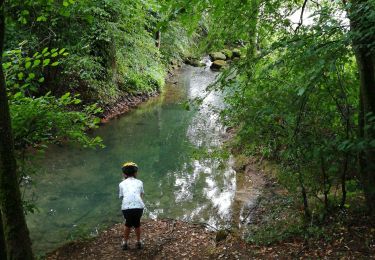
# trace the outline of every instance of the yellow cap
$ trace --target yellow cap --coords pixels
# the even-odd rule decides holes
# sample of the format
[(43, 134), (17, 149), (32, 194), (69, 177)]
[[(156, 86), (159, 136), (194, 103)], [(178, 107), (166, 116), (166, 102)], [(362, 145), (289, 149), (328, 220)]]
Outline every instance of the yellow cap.
[(125, 162), (122, 167), (126, 167), (130, 166), (137, 167), (138, 168), (137, 164), (133, 162)]

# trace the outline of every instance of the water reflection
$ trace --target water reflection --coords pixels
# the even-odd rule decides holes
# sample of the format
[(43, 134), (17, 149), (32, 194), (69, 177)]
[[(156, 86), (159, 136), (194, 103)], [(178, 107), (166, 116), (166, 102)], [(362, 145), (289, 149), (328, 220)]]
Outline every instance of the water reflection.
[[(35, 249), (40, 252), (50, 250), (61, 244), (75, 232), (85, 230), (95, 234), (102, 224), (109, 224), (121, 221), (120, 202), (117, 197), (117, 187), (121, 178), (120, 165), (126, 160), (136, 161), (141, 167), (139, 177), (144, 183), (146, 193), (145, 198), (146, 207), (145, 216), (149, 218), (175, 218), (192, 221), (203, 221), (213, 226), (229, 224), (231, 217), (231, 208), (236, 188), (235, 174), (231, 167), (231, 160), (204, 156), (205, 152), (220, 148), (224, 129), (218, 121), (218, 114), (211, 111), (211, 106), (221, 106), (221, 96), (216, 93), (205, 94), (205, 88), (215, 80), (217, 74), (207, 69), (185, 67), (177, 85), (168, 85), (165, 94), (121, 118), (103, 126), (94, 133), (103, 137), (106, 148), (93, 151), (69, 147), (54, 147), (48, 150), (48, 154), (41, 164), (41, 174), (36, 181), (37, 185), (35, 189), (38, 196), (39, 213), (27, 216)], [(199, 111), (188, 111), (181, 105), (186, 99), (206, 96)]]

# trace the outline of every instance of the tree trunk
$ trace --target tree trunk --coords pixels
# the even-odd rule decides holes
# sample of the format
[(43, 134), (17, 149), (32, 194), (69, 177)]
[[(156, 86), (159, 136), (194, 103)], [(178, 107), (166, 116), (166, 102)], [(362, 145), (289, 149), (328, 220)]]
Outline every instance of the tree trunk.
[(300, 185), (302, 198), (303, 200), (303, 206), (305, 217), (308, 221), (309, 220), (311, 219), (311, 215), (308, 204), (308, 199), (307, 194), (303, 181), (302, 173), (300, 171), (296, 174), (298, 174), (298, 180)]
[[(4, 238), (6, 247), (7, 259), (18, 259), (26, 260), (33, 259), (31, 244), (23, 210), (16, 169), (16, 161), (14, 155), (14, 148), (8, 102), (6, 91), (5, 80), (2, 65), (2, 58), (1, 59), (0, 66), (0, 205)], [(0, 58), (2, 56), (5, 30), (4, 5), (4, 0), (0, 0)]]
[(0, 259), (5, 259), (7, 258), (6, 253), (6, 247), (5, 242), (3, 229), (2, 224), (1, 210), (0, 212)]
[(328, 197), (329, 189), (327, 188), (328, 184), (328, 178), (325, 167), (324, 159), (322, 155), (321, 156), (321, 169), (323, 181), (323, 187), (324, 201), (325, 211), (328, 212), (329, 205), (329, 201)]
[[(369, 45), (375, 41), (375, 36), (373, 33), (369, 33), (369, 28), (375, 28), (375, 19), (370, 15), (365, 6), (373, 10), (375, 7), (372, 1), (358, 0), (352, 0), (349, 12), (349, 17), (351, 24), (351, 30), (353, 33), (353, 46), (358, 66), (360, 78), (360, 92), (359, 137), (368, 141), (375, 139), (375, 133), (374, 124), (369, 121), (368, 115), (375, 116), (375, 49)], [(371, 214), (375, 214), (375, 149), (367, 146), (359, 155), (359, 159), (361, 179), (368, 207)]]
[(346, 176), (348, 168), (349, 157), (349, 153), (347, 152), (345, 152), (344, 161), (343, 169), (341, 175), (341, 186), (342, 196), (340, 206), (341, 210), (342, 209), (345, 207), (347, 191), (346, 190)]
[(156, 33), (155, 38), (155, 43), (157, 48), (160, 49), (161, 45), (161, 32), (159, 29)]
[(257, 32), (259, 15), (260, 7), (260, 1), (258, 0), (251, 0), (250, 4), (251, 14), (250, 24), (249, 35), (250, 47), (248, 50), (248, 58), (250, 59), (254, 59), (256, 55), (257, 45)]

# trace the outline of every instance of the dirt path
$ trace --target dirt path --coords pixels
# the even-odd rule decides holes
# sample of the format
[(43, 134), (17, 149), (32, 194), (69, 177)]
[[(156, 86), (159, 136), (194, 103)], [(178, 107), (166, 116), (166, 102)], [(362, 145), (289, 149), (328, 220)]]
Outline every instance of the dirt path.
[(201, 225), (189, 224), (184, 222), (172, 220), (162, 220), (154, 221), (150, 220), (142, 223), (143, 233), (144, 248), (140, 250), (135, 249), (135, 237), (133, 231), (129, 243), (130, 249), (124, 252), (120, 246), (122, 238), (123, 224), (118, 224), (101, 234), (95, 239), (87, 241), (70, 243), (58, 249), (50, 254), (47, 259), (137, 259), (165, 259), (171, 257), (197, 259), (203, 259), (210, 255), (215, 248), (215, 234), (207, 231)]
[[(86, 241), (76, 241), (63, 246), (47, 255), (47, 260), (84, 259), (207, 259), (375, 259), (375, 245), (374, 241), (375, 233), (360, 224), (356, 227), (352, 226), (350, 231), (343, 235), (341, 230), (337, 237), (333, 237), (332, 241), (326, 241), (319, 239), (312, 239), (307, 241), (302, 239), (290, 239), (270, 245), (258, 246), (254, 244), (249, 244), (235, 235), (230, 235), (220, 242), (216, 242), (216, 233), (208, 231), (201, 225), (172, 220), (162, 220), (154, 221), (143, 222), (143, 234), (144, 248), (140, 250), (135, 249), (134, 233), (132, 233), (129, 250), (125, 251), (121, 250), (122, 224), (118, 224), (104, 232), (94, 239)], [(364, 244), (365, 239), (369, 245)]]

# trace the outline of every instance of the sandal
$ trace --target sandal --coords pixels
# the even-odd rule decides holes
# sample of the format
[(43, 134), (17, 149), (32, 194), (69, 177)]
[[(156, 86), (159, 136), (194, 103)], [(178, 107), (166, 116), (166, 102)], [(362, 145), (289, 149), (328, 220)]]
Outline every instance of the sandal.
[(128, 245), (124, 240), (121, 245), (123, 251), (124, 250), (128, 250)]

